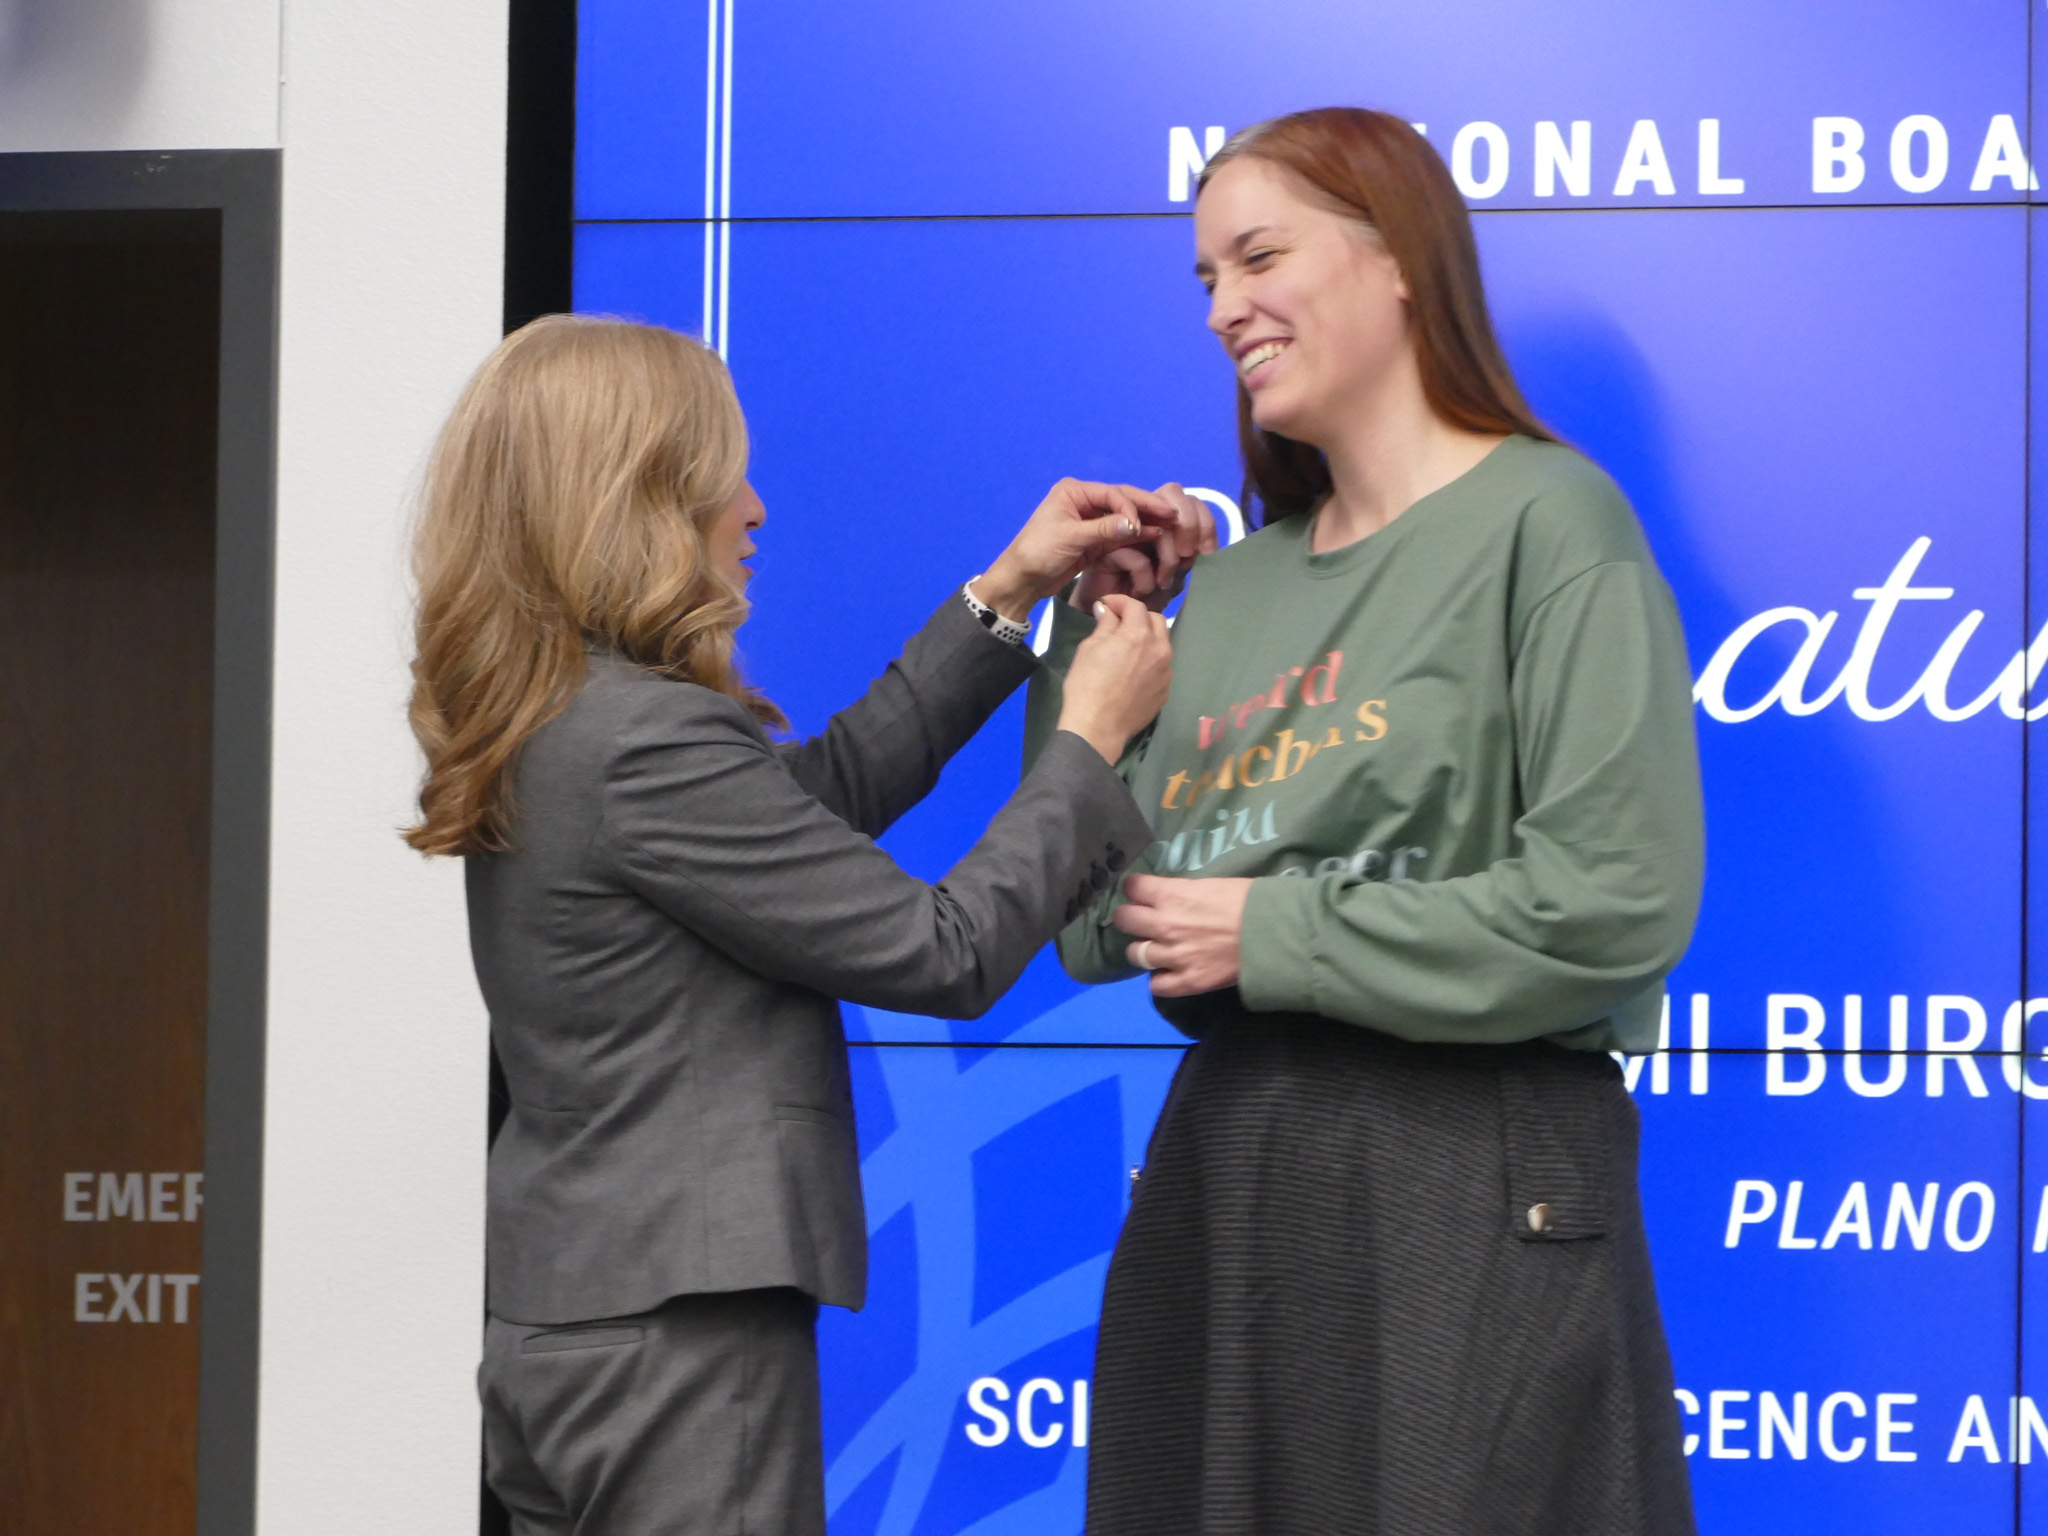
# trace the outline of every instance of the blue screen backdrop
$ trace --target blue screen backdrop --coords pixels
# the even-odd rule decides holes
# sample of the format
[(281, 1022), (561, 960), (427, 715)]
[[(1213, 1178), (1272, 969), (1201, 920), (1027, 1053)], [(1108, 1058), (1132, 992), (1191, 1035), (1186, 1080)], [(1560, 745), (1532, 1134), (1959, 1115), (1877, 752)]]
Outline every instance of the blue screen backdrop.
[[(2028, 803), (2048, 788), (2025, 721), (2048, 710), (2042, 562), (2033, 561), (2035, 319), (2032, 33), (2028, 0), (1727, 0), (1723, 3), (1049, 0), (979, 8), (928, 0), (580, 0), (576, 305), (701, 333), (729, 356), (754, 437), (753, 479), (770, 509), (743, 647), (751, 673), (810, 731), (861, 689), (930, 610), (987, 563), (1059, 475), (1196, 485), (1235, 505), (1232, 381), (1191, 274), (1190, 176), (1227, 130), (1307, 105), (1381, 105), (1423, 125), (1468, 195), (1502, 339), (1536, 410), (1622, 482), (1680, 599), (1692, 654), (1709, 816), (1709, 886), (1698, 938), (1672, 984), (1668, 1051), (1628, 1066), (1644, 1122), (1644, 1187), (1704, 1532), (2048, 1533), (2048, 1289), (2048, 998), (2030, 1002), (2044, 926), (2029, 911), (2046, 855), (2029, 838)], [(1134, 984), (1082, 990), (1045, 955), (988, 1018), (967, 1025), (848, 1009), (874, 1258), (870, 1306), (821, 1323), (833, 1536), (1071, 1536), (1082, 1528), (1090, 1359), (1106, 1260), (1181, 1044)], [(920, 876), (942, 876), (1015, 784), (1022, 708), (1013, 702), (886, 842)]]

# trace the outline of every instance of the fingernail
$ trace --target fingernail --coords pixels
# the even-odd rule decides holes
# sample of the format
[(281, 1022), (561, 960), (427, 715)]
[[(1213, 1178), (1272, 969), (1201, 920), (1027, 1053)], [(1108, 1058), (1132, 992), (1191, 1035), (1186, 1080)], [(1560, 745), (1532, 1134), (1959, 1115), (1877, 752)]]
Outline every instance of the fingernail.
[(1092, 611), (1093, 615), (1099, 619), (1105, 615), (1106, 609), (1106, 604), (1099, 599), (1095, 604)]

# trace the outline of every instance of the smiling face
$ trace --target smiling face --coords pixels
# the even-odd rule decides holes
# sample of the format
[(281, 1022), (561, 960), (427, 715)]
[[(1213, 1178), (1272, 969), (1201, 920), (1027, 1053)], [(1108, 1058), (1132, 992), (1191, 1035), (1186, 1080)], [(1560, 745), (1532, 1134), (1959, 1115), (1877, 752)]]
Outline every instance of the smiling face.
[(1368, 224), (1328, 207), (1293, 173), (1255, 155), (1245, 155), (1220, 166), (1205, 184), (1196, 207), (1197, 274), (1211, 293), (1210, 324), (1236, 365), (1259, 428), (1325, 448), (1379, 396), (1396, 373), (1415, 368), (1407, 289), (1396, 264)]
[(712, 522), (705, 539), (706, 550), (714, 569), (739, 592), (745, 591), (753, 573), (743, 562), (757, 553), (751, 535), (765, 523), (765, 507), (750, 483), (743, 482), (740, 489)]

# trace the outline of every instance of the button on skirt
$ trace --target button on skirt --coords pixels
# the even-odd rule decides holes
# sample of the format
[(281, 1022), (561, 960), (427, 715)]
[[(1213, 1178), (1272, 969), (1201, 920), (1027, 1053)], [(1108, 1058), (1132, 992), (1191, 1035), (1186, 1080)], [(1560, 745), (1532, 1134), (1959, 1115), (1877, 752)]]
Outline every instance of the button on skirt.
[(1218, 1027), (1188, 1053), (1162, 1116), (1109, 1274), (1095, 1376), (1088, 1502), (1089, 1536), (1693, 1536), (1681, 1431), (1638, 1202), (1636, 1111), (1611, 1058), (1538, 1044), (1498, 1047), (1416, 1045), (1319, 1018), (1260, 1014)]

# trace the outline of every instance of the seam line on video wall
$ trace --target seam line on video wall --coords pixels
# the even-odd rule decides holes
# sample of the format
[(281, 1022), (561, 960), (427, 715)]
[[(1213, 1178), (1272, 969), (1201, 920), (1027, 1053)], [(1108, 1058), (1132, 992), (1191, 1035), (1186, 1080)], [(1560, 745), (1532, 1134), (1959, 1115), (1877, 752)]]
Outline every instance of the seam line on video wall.
[[(1054, 212), (780, 215), (731, 216), (728, 195), (724, 212), (713, 211), (712, 188), (715, 178), (707, 171), (707, 206), (705, 216), (578, 216), (576, 225), (617, 227), (685, 225), (706, 223), (722, 228), (737, 225), (808, 224), (1191, 220), (1192, 214), (1183, 210), (1059, 211)], [(1809, 213), (1989, 210), (2048, 210), (2048, 201), (2033, 199), (1978, 199), (1963, 201), (1705, 204), (1573, 205), (1469, 209), (1473, 218), (1502, 218), (1570, 214), (1593, 215), (1627, 215)], [(707, 275), (707, 316), (711, 315), (710, 280)], [(710, 252), (711, 231), (707, 230), (707, 259)]]
[[(707, 0), (710, 42), (707, 72), (705, 210), (703, 217), (577, 217), (573, 227), (666, 227), (702, 224), (704, 240), (701, 336), (725, 361), (730, 362), (731, 233), (734, 225), (950, 224), (1157, 220), (1191, 220), (1192, 213), (1178, 211), (739, 216), (731, 214), (731, 138), (732, 0)], [(2030, 198), (1901, 203), (1891, 202), (1796, 204), (1585, 206), (1471, 209), (1474, 218), (1569, 214), (1651, 215), (1936, 210), (2042, 210), (2048, 203)], [(2031, 549), (2023, 555), (2023, 570), (2031, 571)], [(2031, 220), (2026, 245), (2031, 253)], [(2031, 308), (2031, 276), (2029, 272), (2028, 303)]]

